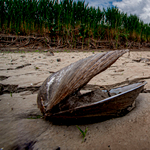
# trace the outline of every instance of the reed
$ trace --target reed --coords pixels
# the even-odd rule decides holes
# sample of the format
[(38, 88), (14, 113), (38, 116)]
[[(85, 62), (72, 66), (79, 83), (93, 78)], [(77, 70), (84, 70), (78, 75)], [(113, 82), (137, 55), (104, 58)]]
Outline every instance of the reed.
[(90, 42), (90, 38), (98, 40), (113, 40), (117, 42), (120, 40), (123, 35), (126, 35), (125, 38), (127, 40), (133, 39), (131, 40), (142, 42), (142, 41), (146, 42), (150, 42), (150, 24), (144, 24), (144, 22), (139, 19), (136, 15), (132, 15), (128, 16), (126, 13), (120, 12), (118, 8), (114, 7), (101, 10), (98, 6), (98, 8), (90, 7), (82, 1), (64, 0), (60, 0), (60, 2), (57, 0), (0, 0), (0, 33), (6, 33), (20, 35), (39, 35), (44, 36), (46, 35), (52, 38), (58, 39), (66, 43), (76, 43), (71, 45), (74, 47), (80, 43), (84, 46), (84, 42), (86, 38), (89, 38), (88, 42)]

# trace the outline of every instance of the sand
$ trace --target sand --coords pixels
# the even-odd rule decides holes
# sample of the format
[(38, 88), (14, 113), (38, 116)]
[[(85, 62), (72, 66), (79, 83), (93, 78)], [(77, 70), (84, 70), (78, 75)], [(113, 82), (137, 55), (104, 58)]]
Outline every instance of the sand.
[(83, 142), (81, 134), (76, 125), (55, 125), (50, 122), (43, 119), (40, 111), (37, 107), (37, 91), (33, 91), (27, 90), (26, 87), (36, 86), (39, 87), (48, 76), (53, 72), (55, 72), (64, 67), (80, 59), (85, 58), (94, 54), (91, 52), (55, 52), (54, 56), (50, 56), (49, 53), (10, 53), (0, 53), (0, 76), (6, 76), (6, 79), (0, 81), (1, 84), (6, 85), (18, 85), (18, 88), (26, 89), (23, 91), (18, 93), (12, 93), (6, 90), (0, 97), (0, 148), (3, 148), (4, 150), (21, 149), (46, 150), (54, 150), (58, 149), (65, 150), (96, 150), (100, 149), (105, 150), (116, 150), (145, 149), (143, 150), (149, 149), (150, 145), (150, 93), (148, 92), (150, 89), (150, 52), (148, 51), (138, 52), (140, 51), (133, 51), (135, 52), (126, 53), (115, 62), (110, 68), (94, 77), (88, 84), (101, 85), (109, 85), (139, 78), (143, 78), (143, 80), (147, 81), (147, 85), (145, 87), (148, 93), (140, 93), (136, 100), (136, 108), (126, 115), (122, 117), (116, 118), (101, 122), (83, 125), (78, 126), (83, 130), (88, 129), (84, 140)]

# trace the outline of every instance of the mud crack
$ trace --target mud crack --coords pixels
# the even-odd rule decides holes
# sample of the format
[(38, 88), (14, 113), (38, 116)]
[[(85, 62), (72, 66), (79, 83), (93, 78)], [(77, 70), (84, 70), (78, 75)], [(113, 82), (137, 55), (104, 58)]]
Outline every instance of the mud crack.
[[(36, 86), (22, 87), (18, 87), (18, 85), (2, 84), (0, 82), (0, 95), (8, 93), (10, 94), (11, 93), (20, 93), (26, 91), (31, 91), (33, 93), (38, 92), (38, 91), (41, 86), (40, 84), (40, 86)], [(106, 89), (108, 90), (115, 87), (115, 88), (120, 86), (127, 85), (139, 82), (140, 81), (147, 79), (150, 79), (150, 76), (146, 77), (136, 78), (131, 80), (127, 80), (117, 83), (110, 85), (102, 85), (104, 86), (97, 85), (99, 87), (102, 89)], [(94, 88), (95, 88), (96, 85), (94, 85), (89, 84), (85, 85), (82, 89), (91, 90)], [(146, 90), (146, 89), (143, 91), (142, 92), (146, 93), (150, 93), (150, 90)]]
[(36, 86), (22, 87), (18, 87), (18, 85), (3, 84), (0, 84), (0, 95), (8, 93), (18, 93), (26, 91), (31, 91), (33, 93), (37, 92), (39, 90), (40, 86)]
[(5, 70), (14, 70), (23, 68), (27, 66), (30, 66), (32, 64), (28, 63), (23, 65), (18, 66), (15, 68), (8, 68)]

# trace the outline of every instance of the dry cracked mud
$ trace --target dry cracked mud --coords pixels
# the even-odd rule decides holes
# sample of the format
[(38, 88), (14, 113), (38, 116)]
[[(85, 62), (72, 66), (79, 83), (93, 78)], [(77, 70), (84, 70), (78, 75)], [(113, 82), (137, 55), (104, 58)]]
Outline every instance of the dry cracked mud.
[[(126, 54), (117, 60), (110, 68), (94, 77), (89, 83), (89, 89), (94, 85), (100, 85), (109, 88), (131, 82), (144, 80), (148, 82), (143, 93), (140, 93), (136, 100), (136, 108), (126, 115), (125, 116), (91, 124), (78, 125), (83, 130), (88, 129), (83, 143), (81, 134), (76, 125), (70, 125), (70, 126), (58, 124), (57, 125), (43, 119), (40, 111), (37, 107), (37, 101), (36, 103), (38, 89), (46, 78), (52, 73), (80, 59), (93, 55), (93, 52), (55, 52), (53, 56), (47, 55), (47, 53), (0, 53), (0, 149), (9, 150), (51, 150), (59, 150), (57, 149), (66, 150), (91, 150), (91, 149), (95, 150), (99, 149), (108, 150), (145, 149), (149, 149), (150, 145), (150, 78), (150, 66), (148, 61), (134, 61), (137, 60), (148, 60), (150, 57), (150, 51), (136, 52), (130, 52), (130, 55)], [(57, 61), (59, 59), (62, 61)]]

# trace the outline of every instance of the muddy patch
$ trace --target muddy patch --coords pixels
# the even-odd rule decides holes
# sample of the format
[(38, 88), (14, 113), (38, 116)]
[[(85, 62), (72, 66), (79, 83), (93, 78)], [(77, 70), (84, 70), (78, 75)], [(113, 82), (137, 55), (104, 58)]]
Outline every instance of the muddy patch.
[(8, 76), (0, 76), (0, 81), (2, 81), (10, 77)]
[(8, 93), (20, 93), (26, 91), (31, 91), (32, 93), (32, 94), (38, 91), (40, 87), (41, 86), (36, 86), (22, 87), (18, 87), (18, 85), (12, 85), (8, 84), (4, 85), (5, 84), (0, 84), (0, 95)]

